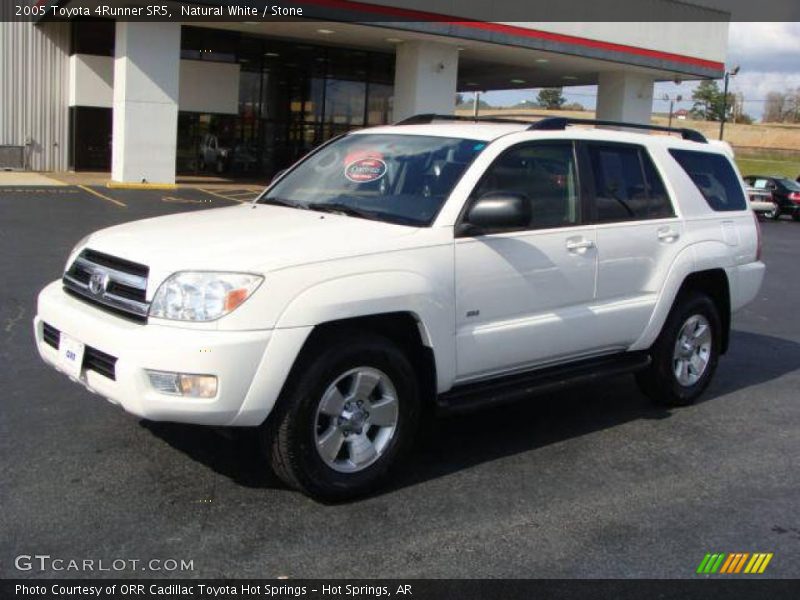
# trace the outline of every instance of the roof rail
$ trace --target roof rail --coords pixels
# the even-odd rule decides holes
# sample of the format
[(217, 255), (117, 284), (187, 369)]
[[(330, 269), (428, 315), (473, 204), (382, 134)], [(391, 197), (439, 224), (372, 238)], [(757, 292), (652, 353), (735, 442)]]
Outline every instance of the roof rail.
[(704, 135), (697, 130), (686, 128), (677, 128), (645, 124), (621, 122), (605, 120), (586, 119), (567, 117), (548, 117), (533, 123), (527, 128), (530, 130), (563, 130), (569, 125), (584, 125), (609, 126), (674, 133), (679, 133), (683, 139), (701, 143), (709, 143)]
[[(677, 128), (645, 124), (622, 122), (606, 120), (587, 119), (536, 114), (513, 113), (500, 115), (475, 116), (444, 114), (426, 113), (412, 116), (394, 123), (394, 125), (408, 125), (427, 124), (437, 121), (513, 123), (528, 125), (528, 130), (564, 130), (569, 125), (588, 125), (622, 127), (633, 129), (679, 133), (683, 139), (701, 143), (708, 143), (706, 137), (699, 131), (687, 128)], [(532, 117), (540, 120), (531, 122)]]
[[(428, 124), (437, 121), (479, 122), (513, 123), (529, 125), (532, 121), (512, 118), (518, 116), (529, 116), (527, 115), (502, 115), (474, 116), (426, 113), (411, 116), (394, 123), (392, 125), (407, 125)], [(528, 115), (531, 116), (540, 116), (538, 115)]]

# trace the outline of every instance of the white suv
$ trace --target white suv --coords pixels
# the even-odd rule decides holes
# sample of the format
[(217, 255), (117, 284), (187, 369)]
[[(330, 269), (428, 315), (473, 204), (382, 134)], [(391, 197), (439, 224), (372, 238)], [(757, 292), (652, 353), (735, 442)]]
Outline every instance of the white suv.
[(143, 220), (102, 230), (79, 242), (69, 257), (63, 278), (48, 285), (39, 295), (34, 335), (42, 358), (74, 380), (142, 418), (221, 426), (259, 426), (272, 469), (288, 484), (318, 498), (343, 499), (373, 489), (412, 441), (425, 406), (456, 410), (521, 397), (566, 383), (632, 371), (647, 396), (670, 405), (688, 405), (704, 391), (728, 345), (731, 313), (755, 298), (764, 274), (757, 221), (748, 207), (741, 179), (727, 154), (691, 130), (674, 130), (683, 136), (642, 134), (574, 126), (577, 122), (555, 118), (534, 123), (466, 121), (423, 115), (395, 125), (352, 132), (323, 145), (277, 178), (253, 204)]

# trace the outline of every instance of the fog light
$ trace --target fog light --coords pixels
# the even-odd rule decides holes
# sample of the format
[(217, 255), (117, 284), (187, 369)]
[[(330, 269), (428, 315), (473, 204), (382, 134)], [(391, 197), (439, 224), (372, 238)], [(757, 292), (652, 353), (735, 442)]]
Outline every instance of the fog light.
[(147, 370), (151, 386), (160, 393), (193, 397), (200, 398), (211, 398), (217, 395), (217, 377), (210, 375), (199, 375)]

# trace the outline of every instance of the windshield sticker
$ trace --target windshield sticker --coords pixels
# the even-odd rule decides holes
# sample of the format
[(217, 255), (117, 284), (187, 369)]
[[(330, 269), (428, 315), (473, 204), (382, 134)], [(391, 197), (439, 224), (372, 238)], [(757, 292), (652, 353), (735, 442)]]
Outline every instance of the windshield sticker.
[(375, 181), (383, 177), (387, 171), (387, 167), (385, 162), (378, 158), (368, 157), (354, 160), (346, 165), (344, 172), (345, 177), (349, 180), (356, 183), (363, 183)]

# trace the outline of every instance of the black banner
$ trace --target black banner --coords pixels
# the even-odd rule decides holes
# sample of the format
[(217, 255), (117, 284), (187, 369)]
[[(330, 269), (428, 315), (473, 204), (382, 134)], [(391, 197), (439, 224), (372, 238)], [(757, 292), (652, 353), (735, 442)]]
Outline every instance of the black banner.
[(261, 600), (265, 599), (288, 600), (303, 598), (314, 600), (371, 600), (387, 598), (415, 600), (473, 600), (489, 598), (501, 600), (563, 599), (594, 600), (612, 598), (616, 600), (637, 599), (685, 600), (721, 598), (729, 599), (778, 600), (800, 598), (800, 580), (730, 579), (663, 580), (426, 580), (135, 580), (1, 580), (0, 585), (1, 599), (117, 600), (134, 598), (160, 600)]
[(37, 21), (45, 19), (107, 18), (126, 21), (179, 22), (277, 22), (301, 19), (370, 23), (425, 22), (431, 23), (488, 22), (508, 23), (531, 22), (629, 22), (800, 21), (800, 3), (795, 0), (691, 0), (575, 0), (561, 3), (544, 0), (497, 0), (493, 2), (463, 1), (450, 4), (448, 10), (420, 9), (420, 4), (406, 0), (83, 0), (4, 0), (0, 8), (0, 21)]

